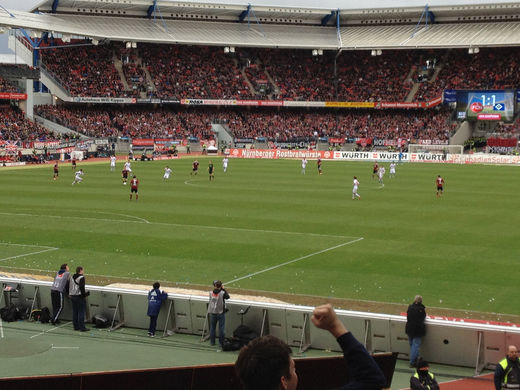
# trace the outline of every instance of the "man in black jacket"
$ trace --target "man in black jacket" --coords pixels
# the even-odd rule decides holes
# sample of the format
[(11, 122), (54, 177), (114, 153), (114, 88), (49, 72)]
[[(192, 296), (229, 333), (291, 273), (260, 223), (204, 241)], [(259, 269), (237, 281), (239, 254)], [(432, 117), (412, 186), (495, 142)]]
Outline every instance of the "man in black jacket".
[(497, 364), (494, 376), (494, 382), (496, 390), (511, 389), (516, 389), (520, 388), (520, 361), (518, 354), (517, 347), (514, 345), (509, 345), (508, 348), (507, 356), (503, 359)]
[(422, 303), (422, 296), (418, 295), (415, 298), (413, 303), (409, 305), (407, 312), (407, 321), (405, 330), (409, 340), (410, 348), (410, 367), (414, 367), (418, 357), (419, 357), (419, 352), (422, 339), (426, 332), (425, 325), (425, 320), (426, 316), (425, 307)]
[[(295, 390), (298, 385), (298, 378), (293, 360), (290, 355), (292, 350), (285, 342), (273, 336), (264, 336), (251, 341), (247, 346), (243, 347), (235, 364), (237, 374), (246, 390)], [(364, 347), (359, 343), (338, 318), (331, 305), (327, 304), (315, 308), (311, 320), (316, 327), (329, 331), (337, 340), (343, 351), (345, 360), (347, 364), (347, 374), (349, 378), (349, 382), (337, 390), (381, 390), (385, 385), (386, 380), (380, 368)]]
[(421, 359), (419, 359), (416, 364), (416, 371), (414, 375), (410, 379), (410, 390), (439, 390), (439, 386), (437, 382), (433, 373), (429, 371), (429, 367), (428, 362)]

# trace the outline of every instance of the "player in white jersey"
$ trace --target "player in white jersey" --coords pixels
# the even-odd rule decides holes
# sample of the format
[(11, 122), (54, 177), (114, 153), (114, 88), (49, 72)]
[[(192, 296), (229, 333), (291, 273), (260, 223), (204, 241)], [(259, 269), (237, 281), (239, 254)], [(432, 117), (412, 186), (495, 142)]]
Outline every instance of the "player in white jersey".
[(115, 170), (116, 164), (116, 158), (115, 156), (111, 156), (110, 159), (110, 170), (113, 171)]
[(361, 199), (361, 197), (358, 193), (358, 188), (360, 184), (356, 176), (354, 176), (353, 181), (352, 199), (354, 200), (357, 196), (358, 199)]
[(307, 161), (305, 157), (304, 157), (301, 162), (301, 174), (305, 175), (306, 171), (306, 169)]
[(129, 172), (132, 172), (131, 168), (131, 164), (130, 161), (129, 161), (125, 162), (125, 164), (124, 169)]
[(172, 171), (167, 165), (164, 169), (163, 181), (167, 181), (165, 180), (169, 179), (170, 175), (172, 172)]
[(75, 173), (75, 178), (71, 185), (73, 185), (77, 183), (79, 183), (83, 181), (83, 177), (84, 173), (82, 169), (81, 169)]
[(228, 158), (226, 157), (224, 157), (223, 161), (222, 159), (222, 164), (224, 173), (228, 172), (227, 171), (228, 165)]
[(390, 177), (395, 177), (396, 171), (396, 165), (393, 161), (390, 165)]
[(384, 167), (382, 165), (380, 168), (379, 166), (378, 173), (379, 183), (380, 183), (383, 188), (384, 186), (383, 178), (386, 171)]

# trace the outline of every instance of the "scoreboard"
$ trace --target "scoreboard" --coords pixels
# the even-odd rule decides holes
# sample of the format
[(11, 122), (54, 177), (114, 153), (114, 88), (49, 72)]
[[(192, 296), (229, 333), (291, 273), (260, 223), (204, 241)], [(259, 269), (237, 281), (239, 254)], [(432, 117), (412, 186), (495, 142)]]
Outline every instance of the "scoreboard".
[(456, 90), (456, 104), (457, 118), (464, 120), (492, 120), (510, 122), (514, 119), (515, 104), (516, 98), (514, 90)]

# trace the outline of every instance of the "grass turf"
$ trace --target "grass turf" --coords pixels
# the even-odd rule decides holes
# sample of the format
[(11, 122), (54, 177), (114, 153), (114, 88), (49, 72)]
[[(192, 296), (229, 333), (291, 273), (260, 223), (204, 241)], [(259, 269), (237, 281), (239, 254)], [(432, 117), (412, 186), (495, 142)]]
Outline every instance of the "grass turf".
[[(407, 304), (418, 292), (429, 305), (436, 307), (520, 315), (520, 308), (510, 299), (516, 292), (520, 229), (517, 197), (520, 190), (519, 167), (416, 164), (398, 165), (396, 178), (388, 178), (388, 163), (384, 189), (371, 176), (371, 163), (324, 162), (324, 175), (317, 175), (314, 160), (309, 163), (306, 175), (300, 174), (300, 161), (278, 160), (232, 160), (227, 174), (222, 173), (221, 158), (215, 158), (216, 180), (208, 182), (207, 159), (202, 159), (198, 176), (190, 176), (192, 158), (181, 160), (131, 163), (133, 170), (140, 180), (139, 201), (129, 201), (129, 187), (121, 184), (119, 163), (115, 172), (110, 172), (108, 162), (77, 165), (85, 170), (84, 182), (74, 186), (70, 164), (62, 164), (58, 181), (52, 181), (52, 166), (0, 170), (0, 268), (8, 270), (35, 270), (53, 272), (64, 262), (85, 267), (86, 275), (121, 277), (148, 282), (159, 280), (164, 282), (208, 286), (215, 279), (221, 279), (230, 289), (235, 288)], [(436, 199), (434, 182), (438, 173), (446, 180), (445, 196)], [(352, 178), (355, 174), (359, 178), (361, 200), (351, 201)], [(167, 164), (174, 170), (169, 181), (163, 182), (162, 173)]]

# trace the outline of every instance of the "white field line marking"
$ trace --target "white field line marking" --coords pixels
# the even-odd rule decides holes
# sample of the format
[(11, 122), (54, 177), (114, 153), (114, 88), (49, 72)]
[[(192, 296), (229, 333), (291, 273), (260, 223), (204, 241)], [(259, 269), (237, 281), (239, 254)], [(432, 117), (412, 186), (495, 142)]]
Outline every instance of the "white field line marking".
[(309, 254), (277, 265), (243, 276), (224, 283), (224, 285), (228, 285), (235, 282), (252, 277), (253, 276), (273, 270), (289, 264), (297, 262), (319, 254), (327, 252), (338, 248), (358, 242), (365, 238), (361, 237), (354, 240), (350, 241), (331, 247)]
[(143, 218), (135, 216), (125, 214), (106, 212), (102, 212), (96, 211), (93, 213), (105, 214), (121, 216), (125, 217), (132, 218), (139, 220), (145, 223), (149, 224), (151, 223), (147, 220)]
[(4, 338), (3, 325), (2, 319), (0, 317), (0, 338)]
[(12, 259), (20, 258), (21, 257), (25, 257), (33, 255), (47, 252), (52, 251), (58, 250), (60, 248), (51, 247), (47, 247), (47, 249), (42, 250), (19, 255), (0, 259), (0, 262)]
[(32, 339), (41, 335), (52, 331), (67, 325), (72, 323), (70, 322), (68, 322), (63, 324), (52, 328), (34, 335), (29, 338)]
[(188, 227), (207, 229), (239, 231), (259, 233), (285, 234), (314, 236), (321, 237), (344, 238), (358, 238), (353, 236), (346, 236), (323, 234), (314, 233), (296, 232), (269, 230), (257, 229), (239, 228), (215, 226), (188, 224), (182, 224), (159, 222), (145, 222), (139, 221), (102, 218), (85, 217), (65, 216), (48, 215), (21, 213), (10, 213), (0, 212), (0, 215), (25, 216), (32, 217), (41, 217), (63, 219), (76, 219), (98, 221), (130, 223), (147, 223), (153, 225)]
[(42, 245), (24, 244), (18, 244), (6, 242), (0, 242), (0, 245), (4, 245), (19, 246), (39, 247), (44, 248), (53, 248), (55, 247), (51, 247)]
[(51, 348), (52, 349), (77, 349), (81, 348), (77, 346), (70, 346), (72, 347), (64, 346), (60, 347), (52, 345)]

